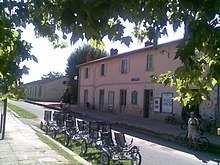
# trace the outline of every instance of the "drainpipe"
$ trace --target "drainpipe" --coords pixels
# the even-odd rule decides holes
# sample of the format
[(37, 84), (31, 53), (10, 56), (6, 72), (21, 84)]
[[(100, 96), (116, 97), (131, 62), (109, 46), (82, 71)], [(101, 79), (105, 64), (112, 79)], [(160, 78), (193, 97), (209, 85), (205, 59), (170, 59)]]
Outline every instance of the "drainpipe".
[(94, 65), (93, 80), (93, 100), (92, 109), (95, 109), (95, 90), (96, 92), (95, 86), (95, 82), (96, 76), (95, 78), (96, 74), (96, 65), (94, 62), (93, 66)]
[(77, 102), (77, 106), (79, 109), (80, 105), (80, 84), (81, 74), (81, 70), (79, 67), (79, 72), (77, 80), (78, 86), (78, 91)]

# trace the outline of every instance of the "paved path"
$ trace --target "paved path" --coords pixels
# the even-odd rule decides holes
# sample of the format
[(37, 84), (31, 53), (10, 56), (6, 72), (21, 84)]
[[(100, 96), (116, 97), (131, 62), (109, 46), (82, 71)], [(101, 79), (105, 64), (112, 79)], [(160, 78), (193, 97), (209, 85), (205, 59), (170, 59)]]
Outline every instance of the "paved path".
[(0, 165), (45, 165), (64, 164), (68, 164), (68, 160), (63, 157), (53, 150), (46, 144), (42, 142), (36, 134), (36, 132), (29, 126), (24, 124), (14, 116), (11, 112), (7, 112), (5, 138), (2, 140), (0, 140)]

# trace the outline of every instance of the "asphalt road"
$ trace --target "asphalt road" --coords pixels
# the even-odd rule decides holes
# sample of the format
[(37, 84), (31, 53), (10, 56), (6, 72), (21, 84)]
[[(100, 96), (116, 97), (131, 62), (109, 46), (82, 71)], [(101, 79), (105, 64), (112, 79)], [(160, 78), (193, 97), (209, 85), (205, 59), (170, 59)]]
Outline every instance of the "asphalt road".
[[(145, 165), (188, 165), (199, 165), (203, 164), (210, 165), (218, 165), (218, 163), (214, 160), (216, 159), (220, 160), (220, 153), (219, 155), (211, 153), (198, 151), (196, 150), (188, 149), (184, 147), (180, 146), (176, 143), (175, 143), (154, 137), (150, 136), (119, 128), (112, 127), (117, 131), (118, 131), (126, 133), (126, 138), (128, 142), (133, 138), (134, 140), (134, 144), (138, 146), (140, 146), (140, 150), (142, 157), (142, 164)], [(9, 102), (15, 105), (19, 106), (36, 115), (40, 118), (34, 122), (38, 125), (40, 120), (43, 121), (44, 111), (49, 109), (42, 106), (39, 106), (24, 102), (18, 101), (12, 101), (10, 100)], [(34, 124), (30, 122), (32, 121), (23, 121), (30, 124)]]

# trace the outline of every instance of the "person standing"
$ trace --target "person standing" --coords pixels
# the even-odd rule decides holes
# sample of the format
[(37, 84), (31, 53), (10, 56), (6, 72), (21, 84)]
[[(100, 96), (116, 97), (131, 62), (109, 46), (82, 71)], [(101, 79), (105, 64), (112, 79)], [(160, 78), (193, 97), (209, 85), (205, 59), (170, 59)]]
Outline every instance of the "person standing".
[(199, 122), (197, 118), (196, 119), (195, 114), (196, 113), (192, 112), (190, 113), (190, 117), (188, 121), (188, 134), (189, 142), (189, 146), (192, 147), (192, 142), (194, 142), (196, 148), (197, 129), (199, 125)]

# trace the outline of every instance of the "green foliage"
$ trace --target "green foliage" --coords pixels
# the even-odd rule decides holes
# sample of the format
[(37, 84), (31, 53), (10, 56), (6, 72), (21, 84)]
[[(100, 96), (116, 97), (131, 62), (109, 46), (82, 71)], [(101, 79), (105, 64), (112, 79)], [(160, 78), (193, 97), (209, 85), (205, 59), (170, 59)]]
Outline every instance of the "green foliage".
[(164, 83), (165, 85), (169, 84), (171, 86), (175, 86), (177, 90), (178, 95), (179, 96), (174, 99), (185, 105), (189, 104), (192, 105), (200, 104), (203, 100), (207, 99), (209, 100), (210, 99), (210, 95), (209, 90), (210, 92), (214, 88), (218, 81), (214, 77), (210, 75), (210, 69), (212, 69), (207, 66), (210, 65), (210, 57), (208, 56), (198, 55), (195, 59), (191, 61), (191, 65), (187, 67), (188, 66), (181, 66), (176, 69), (173, 73), (170, 71), (164, 74), (157, 75), (153, 75), (152, 77), (155, 82), (160, 83)]
[(60, 77), (64, 76), (63, 75), (63, 74), (59, 72), (53, 72), (55, 71), (51, 72), (47, 73), (49, 74), (44, 74), (42, 78), (41, 76), (42, 81), (44, 79), (52, 79)]
[[(101, 52), (101, 50), (90, 45), (84, 45), (81, 47), (76, 48), (74, 52), (69, 56), (67, 63), (66, 70), (66, 74), (69, 78), (69, 80), (68, 85), (70, 86), (66, 91), (63, 96), (64, 102), (68, 102), (75, 103), (77, 102), (78, 92), (78, 82), (76, 78), (80, 77), (79, 76), (79, 70), (77, 66), (78, 65), (86, 62), (87, 55), (90, 54), (89, 60), (93, 60), (104, 57), (108, 55), (106, 51), (102, 50)], [(70, 97), (71, 95), (71, 99)]]
[[(135, 26), (132, 34), (142, 42), (147, 39), (152, 42), (157, 46), (157, 40), (163, 35), (167, 35), (167, 24), (172, 25), (174, 31), (183, 26), (185, 30), (183, 40), (178, 44), (178, 48), (175, 59), (180, 59), (183, 63), (186, 72), (184, 72), (185, 76), (179, 75), (180, 71), (173, 73), (173, 80), (168, 79), (167, 75), (162, 76), (160, 81), (177, 87), (180, 99), (187, 103), (192, 97), (199, 102), (205, 98), (208, 98), (208, 91), (213, 88), (214, 84), (220, 81), (220, 76), (219, 71), (220, 65), (220, 18), (219, 14), (220, 8), (220, 0), (200, 0), (199, 3), (195, 0), (188, 1), (178, 0), (149, 0), (145, 1), (141, 0), (88, 0), (73, 0), (69, 1), (53, 0), (35, 0), (23, 1), (4, 0), (0, 5), (0, 41), (2, 41), (0, 47), (0, 64), (1, 68), (0, 73), (6, 78), (9, 85), (18, 80), (23, 72), (18, 66), (18, 62), (28, 59), (34, 59), (29, 53), (31, 46), (19, 38), (20, 34), (19, 27), (24, 27), (28, 24), (32, 23), (35, 27), (35, 32), (37, 36), (47, 37), (55, 46), (66, 46), (60, 39), (58, 34), (60, 30), (64, 33), (62, 39), (66, 39), (69, 33), (71, 36), (71, 43), (73, 44), (80, 39), (86, 39), (95, 46), (103, 46), (102, 38), (107, 37), (112, 41), (120, 41), (128, 46), (132, 41), (131, 35), (125, 36), (125, 28), (124, 21), (128, 21)], [(190, 86), (196, 87), (198, 94), (194, 94), (188, 93)], [(198, 55), (198, 52), (203, 52), (203, 54)]]
[(20, 67), (19, 64), (24, 61), (27, 60), (32, 60), (37, 61), (36, 57), (30, 54), (31, 44), (23, 40), (21, 40), (21, 35), (22, 31), (17, 27), (15, 26), (15, 22), (12, 21), (17, 21), (19, 16), (14, 14), (13, 10), (15, 6), (13, 5), (17, 4), (17, 2), (13, 2), (5, 1), (4, 2), (0, 2), (0, 67), (0, 83), (1, 81), (0, 87), (0, 91), (3, 91), (4, 94), (2, 98), (3, 99), (10, 96), (14, 97), (16, 94), (19, 98), (23, 91), (22, 87), (18, 87), (20, 86), (20, 80), (23, 74), (27, 74), (28, 73), (28, 69), (26, 66)]

